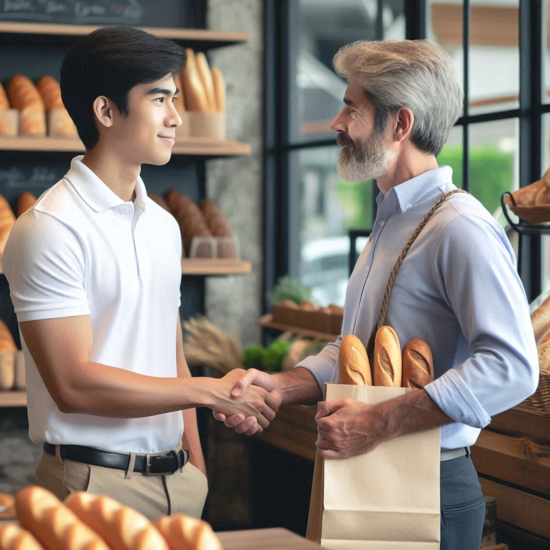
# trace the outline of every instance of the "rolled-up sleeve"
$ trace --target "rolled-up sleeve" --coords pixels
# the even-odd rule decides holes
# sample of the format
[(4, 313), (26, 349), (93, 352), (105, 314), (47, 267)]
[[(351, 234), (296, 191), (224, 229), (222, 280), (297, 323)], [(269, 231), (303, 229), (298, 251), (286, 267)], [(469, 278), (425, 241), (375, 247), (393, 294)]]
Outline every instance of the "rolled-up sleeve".
[(336, 341), (328, 344), (322, 349), (320, 353), (314, 356), (309, 356), (296, 365), (294, 368), (302, 367), (310, 371), (316, 380), (323, 394), (324, 394), (325, 383), (329, 383), (333, 380), (333, 376), (338, 362), (339, 349), (342, 338), (341, 335)]
[(459, 214), (448, 223), (433, 251), (432, 268), (435, 282), (448, 306), (455, 314), (473, 353), (472, 357), (451, 369), (424, 388), (442, 411), (455, 421), (481, 429), (489, 424), (492, 416), (516, 405), (536, 391), (539, 374), (537, 349), (530, 320), (528, 304), (523, 286), (516, 270), (514, 253), (504, 232), (497, 224), (477, 216)]

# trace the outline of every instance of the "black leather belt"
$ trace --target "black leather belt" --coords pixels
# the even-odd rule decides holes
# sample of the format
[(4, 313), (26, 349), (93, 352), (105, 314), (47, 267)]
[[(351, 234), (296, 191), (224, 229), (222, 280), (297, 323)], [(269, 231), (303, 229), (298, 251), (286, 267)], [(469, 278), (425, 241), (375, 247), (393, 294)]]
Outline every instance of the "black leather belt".
[[(130, 454), (114, 453), (83, 446), (67, 445), (60, 445), (60, 452), (61, 458), (91, 465), (122, 470), (127, 471), (130, 461)], [(135, 463), (133, 471), (141, 473), (145, 475), (160, 475), (171, 474), (184, 466), (188, 461), (188, 451), (182, 449), (178, 452), (174, 451), (161, 455), (139, 454), (135, 454)], [(43, 450), (47, 453), (56, 456), (56, 446), (48, 443), (43, 443)]]

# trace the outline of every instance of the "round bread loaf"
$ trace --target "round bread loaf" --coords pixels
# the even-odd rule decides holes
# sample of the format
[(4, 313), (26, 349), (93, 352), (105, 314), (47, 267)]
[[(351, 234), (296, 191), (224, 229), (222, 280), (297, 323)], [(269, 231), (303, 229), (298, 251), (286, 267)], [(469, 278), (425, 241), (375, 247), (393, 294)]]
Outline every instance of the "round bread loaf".
[(338, 359), (340, 380), (341, 384), (358, 385), (367, 385), (372, 386), (372, 378), (369, 360), (364, 346), (360, 339), (354, 335), (347, 335), (341, 340)]

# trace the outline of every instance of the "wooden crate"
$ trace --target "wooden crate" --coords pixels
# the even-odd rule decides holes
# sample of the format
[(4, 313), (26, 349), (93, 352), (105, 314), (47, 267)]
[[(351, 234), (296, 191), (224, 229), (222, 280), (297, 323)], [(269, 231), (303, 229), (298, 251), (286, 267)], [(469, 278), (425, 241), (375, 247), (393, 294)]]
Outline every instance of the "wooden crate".
[(512, 409), (494, 417), (490, 425), (482, 431), (472, 451), (472, 459), (477, 470), (484, 495), (497, 498), (497, 530), (499, 524), (518, 528), (520, 533), (524, 531), (526, 540), (531, 537), (550, 542), (550, 423), (546, 417), (528, 412), (522, 409)]

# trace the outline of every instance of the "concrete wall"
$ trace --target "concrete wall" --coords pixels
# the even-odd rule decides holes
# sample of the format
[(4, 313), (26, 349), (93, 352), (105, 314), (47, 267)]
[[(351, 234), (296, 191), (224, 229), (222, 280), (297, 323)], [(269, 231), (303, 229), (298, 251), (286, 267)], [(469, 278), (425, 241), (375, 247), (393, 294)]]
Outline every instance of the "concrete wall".
[(207, 196), (218, 202), (240, 240), (242, 258), (252, 262), (253, 268), (251, 275), (217, 278), (209, 278), (206, 285), (206, 314), (210, 320), (224, 329), (236, 332), (245, 347), (260, 342), (261, 332), (256, 322), (261, 313), (262, 289), (263, 249), (262, 235), (263, 135), (263, 2), (259, 0), (209, 0), (207, 27), (213, 30), (250, 32), (251, 38), (249, 43), (211, 51), (210, 62), (220, 67), (227, 81), (227, 138), (252, 143), (252, 156), (213, 160), (207, 162)]

